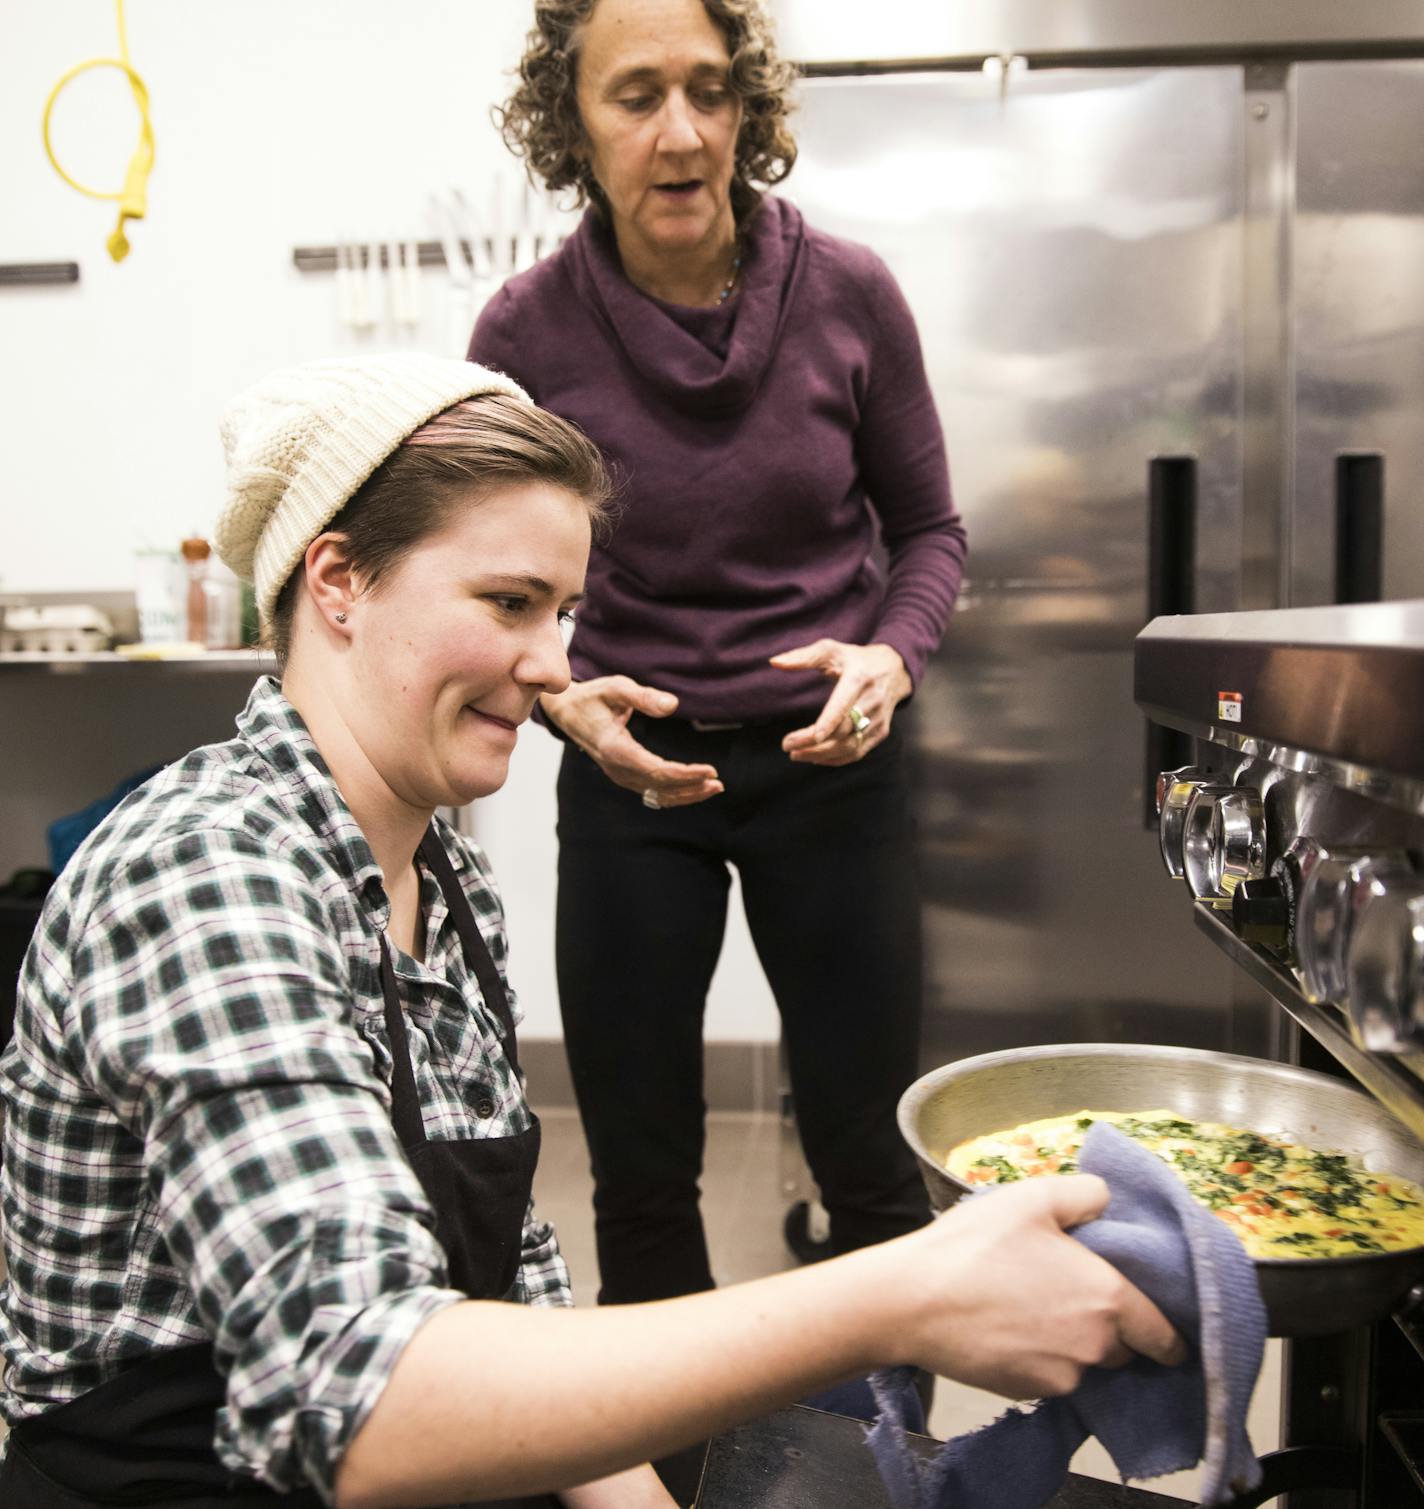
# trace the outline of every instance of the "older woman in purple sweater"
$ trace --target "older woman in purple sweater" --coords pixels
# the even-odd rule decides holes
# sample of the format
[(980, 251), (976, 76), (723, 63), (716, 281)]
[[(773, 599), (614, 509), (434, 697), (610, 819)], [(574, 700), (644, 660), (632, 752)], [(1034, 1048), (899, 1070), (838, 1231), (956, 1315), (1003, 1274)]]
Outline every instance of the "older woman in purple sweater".
[(571, 648), (575, 685), (542, 699), (542, 718), (568, 742), (559, 782), (558, 969), (567, 1050), (593, 1162), (602, 1302), (615, 1304), (683, 1294), (714, 1285), (697, 1198), (703, 1146), (702, 1019), (725, 925), (730, 865), (738, 870), (751, 933), (781, 1013), (800, 1133), (831, 1222), (831, 1249), (840, 1253), (906, 1232), (928, 1219), (924, 1193), (893, 1120), (897, 1097), (916, 1073), (922, 991), (920, 926), (910, 812), (895, 717), (941, 637), (959, 585), (966, 535), (951, 500), (943, 440), (910, 311), (887, 268), (871, 251), (812, 229), (788, 201), (761, 193), (790, 170), (796, 150), (784, 124), (791, 68), (777, 58), (761, 0), (536, 0), (536, 22), (502, 126), (550, 190), (571, 187), (591, 206), (563, 249), (505, 285), (477, 321), (469, 355), (512, 375), (544, 406), (586, 430), (623, 480), (623, 509), (611, 540), (595, 547)]

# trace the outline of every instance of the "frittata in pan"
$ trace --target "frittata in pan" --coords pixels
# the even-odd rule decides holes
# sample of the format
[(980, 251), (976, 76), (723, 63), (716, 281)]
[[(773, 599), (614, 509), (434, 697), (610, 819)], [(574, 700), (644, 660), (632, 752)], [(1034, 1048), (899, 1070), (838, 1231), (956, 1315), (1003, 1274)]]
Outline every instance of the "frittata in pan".
[(1424, 1191), (1403, 1178), (1366, 1170), (1358, 1160), (1219, 1123), (1190, 1120), (1163, 1109), (1127, 1113), (1084, 1110), (1072, 1114), (1043, 1119), (971, 1139), (953, 1149), (946, 1160), (948, 1171), (970, 1184), (1000, 1183), (1040, 1174), (1075, 1172), (1080, 1145), (1094, 1121), (1109, 1122), (1145, 1146), (1180, 1175), (1195, 1198), (1232, 1226), (1253, 1258), (1331, 1257), (1382, 1252), (1424, 1245)]

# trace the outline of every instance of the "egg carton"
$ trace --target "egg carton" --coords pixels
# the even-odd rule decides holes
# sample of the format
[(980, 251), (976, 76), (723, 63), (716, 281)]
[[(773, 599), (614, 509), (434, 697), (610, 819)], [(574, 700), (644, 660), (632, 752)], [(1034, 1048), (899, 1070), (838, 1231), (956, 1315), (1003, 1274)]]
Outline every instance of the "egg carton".
[(0, 619), (0, 654), (35, 653), (58, 655), (83, 655), (107, 650), (113, 642), (114, 632), (111, 619), (96, 607), (80, 604), (7, 608)]

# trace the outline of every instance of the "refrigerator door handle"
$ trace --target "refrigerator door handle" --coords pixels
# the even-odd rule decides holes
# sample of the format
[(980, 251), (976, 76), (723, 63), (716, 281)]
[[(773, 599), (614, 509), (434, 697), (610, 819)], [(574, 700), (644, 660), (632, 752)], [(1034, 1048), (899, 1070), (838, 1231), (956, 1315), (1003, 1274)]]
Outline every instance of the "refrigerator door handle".
[(1384, 456), (1376, 452), (1350, 452), (1337, 454), (1335, 472), (1335, 567), (1334, 602), (1345, 604), (1378, 602), (1383, 596), (1384, 494)]
[[(1152, 457), (1148, 467), (1148, 543), (1147, 620), (1165, 615), (1188, 614), (1194, 611), (1196, 565), (1197, 459), (1189, 455)], [(1146, 724), (1143, 776), (1143, 827), (1154, 832), (1158, 828), (1157, 777), (1162, 772), (1190, 764), (1193, 744), (1189, 736), (1150, 721)]]
[(1197, 462), (1195, 456), (1158, 456), (1149, 461), (1148, 619), (1164, 615), (1188, 614), (1194, 611), (1197, 495)]

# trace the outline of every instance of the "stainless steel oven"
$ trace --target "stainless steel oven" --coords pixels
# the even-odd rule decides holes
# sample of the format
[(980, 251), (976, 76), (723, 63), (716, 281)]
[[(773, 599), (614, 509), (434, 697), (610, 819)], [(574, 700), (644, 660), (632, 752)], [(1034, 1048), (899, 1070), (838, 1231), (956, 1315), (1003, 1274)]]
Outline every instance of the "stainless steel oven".
[[(1424, 600), (1157, 618), (1136, 638), (1135, 701), (1152, 722), (1190, 738), (1189, 764), (1161, 774), (1156, 790), (1162, 862), (1195, 926), (1227, 956), (1273, 1014), (1278, 1057), (1353, 1078), (1417, 1140), (1424, 1143)], [(1404, 1509), (1424, 1502), (1424, 1285), (1398, 1297), (1391, 1314), (1369, 1326), (1331, 1327), (1326, 1292), (1320, 1333), (1286, 1343), (1282, 1441), (1267, 1488), (1288, 1489), (1288, 1509)], [(1110, 882), (1102, 904), (1113, 906)]]

